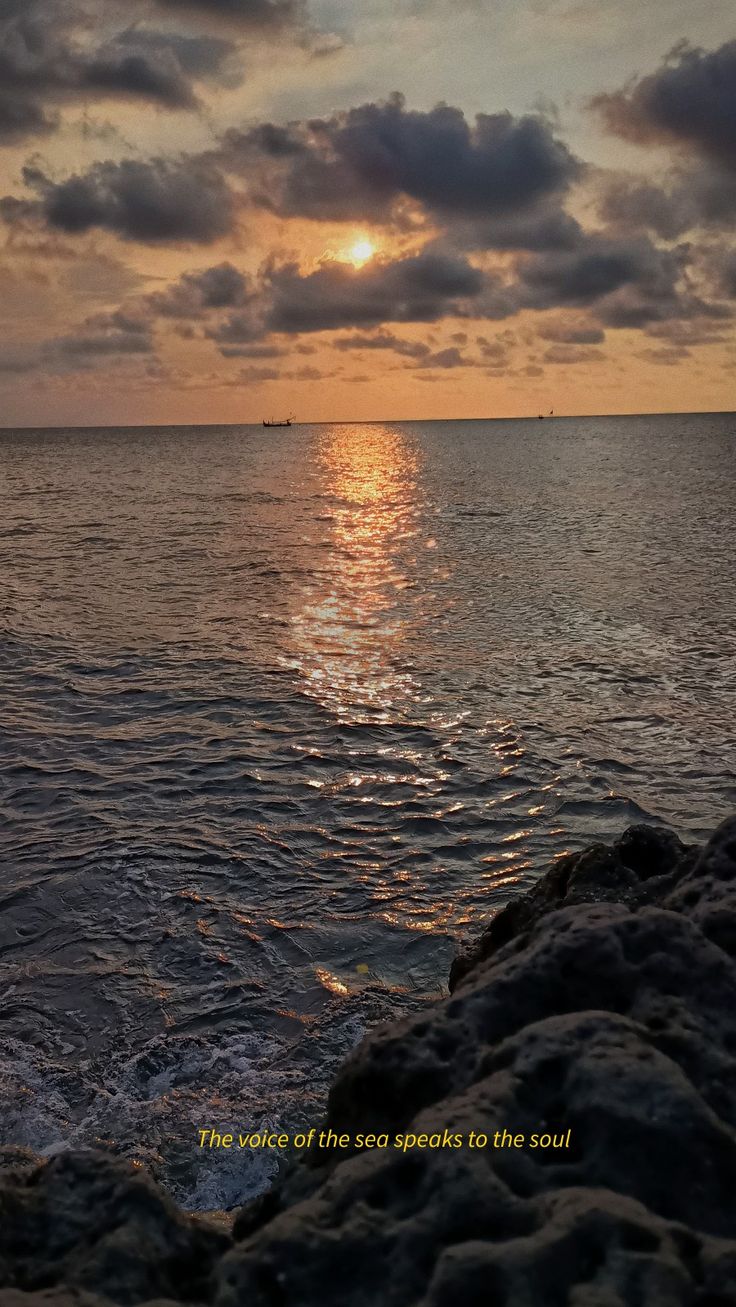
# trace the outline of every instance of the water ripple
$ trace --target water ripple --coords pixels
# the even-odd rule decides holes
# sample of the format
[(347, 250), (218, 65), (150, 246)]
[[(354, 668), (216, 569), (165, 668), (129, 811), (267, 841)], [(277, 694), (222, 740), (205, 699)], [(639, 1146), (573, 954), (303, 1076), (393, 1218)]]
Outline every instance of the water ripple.
[(195, 1207), (233, 1204), (268, 1181), (263, 1160), (238, 1170), (198, 1159), (191, 1144), (198, 1124), (295, 1125), (319, 1112), (336, 1061), (369, 1025), (423, 1002), (442, 985), (456, 940), (529, 885), (554, 856), (640, 820), (670, 823), (686, 838), (699, 839), (735, 801), (736, 522), (726, 469), (733, 456), (733, 420), (712, 418), (296, 427), (278, 437), (248, 428), (2, 434), (0, 650), (5, 730), (0, 741), (0, 955), (1, 1139), (45, 1150), (98, 1140), (149, 1162), (182, 1202)]

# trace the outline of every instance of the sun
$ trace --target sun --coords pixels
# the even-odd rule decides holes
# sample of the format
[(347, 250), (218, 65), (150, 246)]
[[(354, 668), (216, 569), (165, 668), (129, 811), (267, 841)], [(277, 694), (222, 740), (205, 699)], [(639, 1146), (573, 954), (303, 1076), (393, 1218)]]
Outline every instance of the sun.
[(376, 248), (370, 240), (364, 238), (360, 238), (352, 245), (348, 251), (348, 255), (352, 263), (357, 267), (359, 267), (368, 262), (373, 257), (376, 252)]

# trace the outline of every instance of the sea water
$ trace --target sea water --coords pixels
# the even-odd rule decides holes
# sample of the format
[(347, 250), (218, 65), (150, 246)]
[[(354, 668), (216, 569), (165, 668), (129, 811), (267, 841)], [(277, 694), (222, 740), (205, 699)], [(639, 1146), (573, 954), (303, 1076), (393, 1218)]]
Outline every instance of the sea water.
[(642, 821), (672, 826), (685, 841), (697, 841), (736, 806), (736, 514), (733, 490), (736, 419), (727, 415), (355, 425), (0, 431), (0, 822), (0, 1141), (43, 1152), (96, 1144), (144, 1161), (188, 1208), (228, 1207), (265, 1188), (276, 1160), (265, 1152), (204, 1155), (196, 1132), (294, 1129), (318, 1122), (334, 1070), (368, 1028), (425, 1003), (444, 988), (454, 947), (563, 853)]

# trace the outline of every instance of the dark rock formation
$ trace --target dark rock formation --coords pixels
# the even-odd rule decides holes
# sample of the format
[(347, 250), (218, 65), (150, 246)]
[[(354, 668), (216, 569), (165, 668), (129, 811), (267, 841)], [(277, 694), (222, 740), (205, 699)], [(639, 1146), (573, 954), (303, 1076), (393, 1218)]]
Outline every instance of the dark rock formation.
[(607, 902), (624, 903), (631, 907), (660, 902), (695, 861), (699, 852), (697, 848), (686, 848), (672, 832), (641, 825), (629, 828), (613, 846), (593, 845), (581, 852), (560, 857), (530, 892), (513, 900), (491, 922), (480, 938), (457, 956), (450, 973), (450, 990), (454, 989), (471, 970), (495, 954), (502, 945), (521, 935), (555, 909), (580, 904)]
[(5, 1175), (0, 1186), (0, 1287), (21, 1291), (0, 1299), (4, 1307), (21, 1307), (31, 1293), (36, 1307), (48, 1302), (49, 1307), (62, 1307), (60, 1294), (35, 1298), (36, 1291), (65, 1289), (64, 1307), (70, 1307), (73, 1301), (84, 1307), (90, 1293), (99, 1294), (123, 1305), (164, 1298), (182, 1302), (203, 1301), (211, 1296), (213, 1266), (230, 1242), (227, 1236), (180, 1212), (143, 1172), (104, 1153), (69, 1152), (31, 1170), (27, 1166)]
[[(636, 827), (615, 844), (561, 860), (530, 894), (509, 905), (453, 967), (452, 993), (433, 1009), (371, 1034), (346, 1064), (332, 1089), (326, 1125), (339, 1132), (485, 1133), (488, 1147), (318, 1154), (288, 1170), (274, 1191), (238, 1215), (229, 1251), (226, 1238), (180, 1215), (139, 1173), (99, 1155), (72, 1155), (0, 1183), (0, 1283), (11, 1288), (1, 1307), (91, 1307), (84, 1296), (92, 1291), (123, 1305), (158, 1298), (214, 1301), (218, 1307), (597, 1307), (730, 1307), (736, 1304), (736, 819), (722, 826), (704, 850), (687, 850), (668, 833)], [(567, 1149), (492, 1148), (494, 1131), (571, 1133)]]

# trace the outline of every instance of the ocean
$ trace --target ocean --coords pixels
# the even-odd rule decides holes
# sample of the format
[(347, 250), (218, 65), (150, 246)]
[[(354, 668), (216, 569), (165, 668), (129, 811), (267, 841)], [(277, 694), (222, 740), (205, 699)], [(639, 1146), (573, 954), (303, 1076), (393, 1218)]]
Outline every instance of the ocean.
[(711, 415), (503, 421), (69, 430), (0, 431), (0, 581), (0, 1141), (46, 1152), (99, 1144), (145, 1162), (183, 1205), (194, 1210), (232, 1206), (266, 1187), (275, 1159), (197, 1151), (198, 1129), (296, 1127), (318, 1121), (335, 1068), (367, 1028), (420, 1006), (443, 989), (454, 948), (562, 854), (642, 821), (672, 826), (685, 841), (697, 841), (736, 807), (736, 593), (735, 416)]

